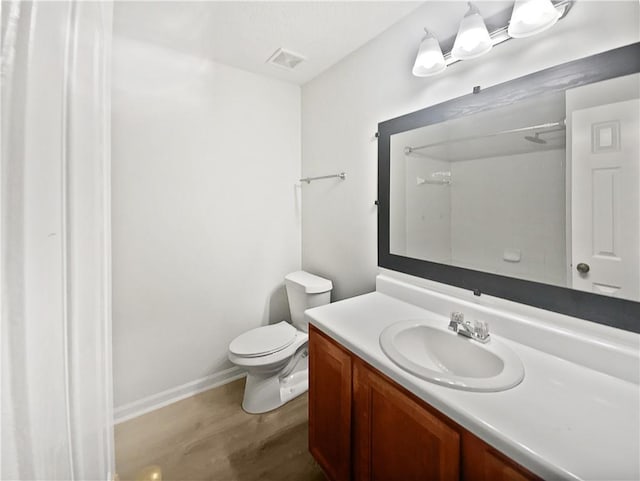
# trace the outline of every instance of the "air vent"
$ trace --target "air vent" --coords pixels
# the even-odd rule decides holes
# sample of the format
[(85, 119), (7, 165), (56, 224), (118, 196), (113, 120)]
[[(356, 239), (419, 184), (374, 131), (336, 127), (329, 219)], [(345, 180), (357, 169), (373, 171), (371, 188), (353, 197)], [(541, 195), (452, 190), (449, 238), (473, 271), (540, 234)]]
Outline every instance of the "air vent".
[(266, 62), (288, 70), (292, 70), (302, 62), (306, 59), (303, 56), (281, 48), (280, 48), (271, 55)]

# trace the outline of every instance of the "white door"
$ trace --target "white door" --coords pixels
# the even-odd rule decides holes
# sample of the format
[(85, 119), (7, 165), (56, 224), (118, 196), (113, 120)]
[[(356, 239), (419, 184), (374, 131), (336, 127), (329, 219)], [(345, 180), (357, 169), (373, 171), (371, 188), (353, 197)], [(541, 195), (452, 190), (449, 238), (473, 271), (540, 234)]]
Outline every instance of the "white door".
[(634, 99), (573, 111), (572, 116), (572, 274), (573, 288), (616, 297), (640, 300), (640, 140), (640, 100)]

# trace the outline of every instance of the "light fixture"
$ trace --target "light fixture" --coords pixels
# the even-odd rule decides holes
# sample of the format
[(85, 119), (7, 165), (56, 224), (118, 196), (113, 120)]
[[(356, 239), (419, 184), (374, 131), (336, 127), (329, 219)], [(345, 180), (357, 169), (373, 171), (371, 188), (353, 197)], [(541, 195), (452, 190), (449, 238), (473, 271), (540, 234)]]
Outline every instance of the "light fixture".
[(440, 73), (445, 69), (446, 65), (444, 57), (438, 41), (426, 28), (425, 30), (425, 36), (422, 41), (419, 48), (412, 71), (414, 76), (423, 77), (434, 75)]
[(448, 66), (459, 61), (476, 58), (488, 52), (494, 46), (515, 38), (525, 37), (537, 34), (551, 27), (559, 20), (565, 18), (576, 0), (541, 0), (515, 0), (509, 21), (507, 24), (508, 12), (504, 12), (500, 21), (496, 22), (495, 16), (490, 19), (491, 32), (489, 32), (483, 18), (474, 4), (468, 2), (469, 9), (460, 23), (456, 37), (448, 39), (443, 41), (444, 51), (438, 40), (425, 28), (426, 35), (422, 40), (412, 70), (414, 76), (425, 77), (440, 73)]
[(451, 54), (454, 59), (465, 60), (478, 57), (488, 52), (492, 49), (493, 44), (483, 19), (475, 5), (469, 2), (469, 9), (461, 21)]
[(554, 6), (550, 0), (516, 0), (514, 6), (508, 28), (508, 34), (514, 38), (522, 38), (537, 34), (553, 26), (558, 20), (561, 14)]

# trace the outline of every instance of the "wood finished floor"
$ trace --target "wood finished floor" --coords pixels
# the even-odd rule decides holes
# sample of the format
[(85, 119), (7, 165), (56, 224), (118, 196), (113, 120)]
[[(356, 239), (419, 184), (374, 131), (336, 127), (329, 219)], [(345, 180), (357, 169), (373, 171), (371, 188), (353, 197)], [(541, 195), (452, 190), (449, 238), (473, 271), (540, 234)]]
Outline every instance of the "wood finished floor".
[(115, 426), (115, 438), (117, 471), (121, 480), (133, 480), (139, 471), (149, 465), (159, 465), (162, 469), (162, 480), (261, 481), (325, 481), (322, 472), (308, 452), (308, 395), (303, 395), (272, 412), (260, 415), (250, 415), (242, 411), (240, 404), (243, 396), (244, 378), (181, 401)]

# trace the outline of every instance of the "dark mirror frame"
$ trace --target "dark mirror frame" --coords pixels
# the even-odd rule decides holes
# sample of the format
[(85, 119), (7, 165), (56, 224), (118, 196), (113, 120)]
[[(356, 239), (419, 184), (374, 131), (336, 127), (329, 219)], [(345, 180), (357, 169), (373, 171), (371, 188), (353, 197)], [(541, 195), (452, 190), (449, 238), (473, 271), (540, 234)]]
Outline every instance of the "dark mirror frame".
[(640, 302), (614, 298), (583, 291), (509, 277), (391, 254), (390, 246), (390, 135), (501, 107), (541, 94), (556, 92), (604, 80), (640, 72), (640, 42), (573, 61), (550, 68), (420, 110), (378, 124), (378, 266), (473, 291), (477, 295), (486, 294), (630, 331), (640, 333)]

